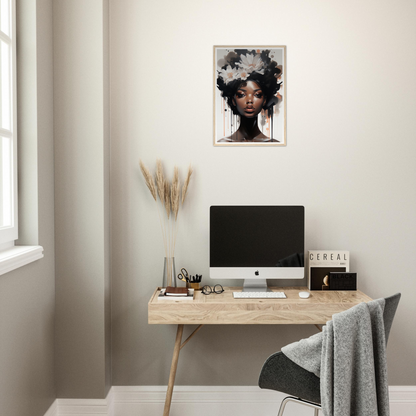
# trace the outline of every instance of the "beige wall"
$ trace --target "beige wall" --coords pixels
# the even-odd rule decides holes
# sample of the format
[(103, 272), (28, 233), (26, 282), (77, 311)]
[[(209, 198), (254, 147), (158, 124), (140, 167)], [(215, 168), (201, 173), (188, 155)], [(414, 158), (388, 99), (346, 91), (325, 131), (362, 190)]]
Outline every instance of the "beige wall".
[[(158, 219), (152, 200), (139, 171), (139, 157), (150, 167), (159, 156), (170, 172), (177, 163), (182, 169), (182, 176), (190, 161), (195, 166), (195, 172), (180, 226), (176, 254), (177, 266), (203, 275), (208, 284), (208, 209), (211, 204), (303, 204), (306, 208), (306, 249), (345, 249), (351, 252), (351, 268), (358, 273), (359, 288), (375, 298), (401, 291), (403, 296), (389, 344), (389, 380), (391, 385), (416, 385), (416, 335), (411, 318), (416, 316), (414, 265), (415, 241), (416, 171), (415, 67), (416, 62), (414, 21), (416, 17), (416, 3), (407, 0), (371, 2), (262, 0), (254, 3), (235, 1), (151, 1), (119, 0), (110, 3), (111, 54), (112, 222), (112, 307), (113, 385), (163, 385), (167, 382), (175, 331), (171, 326), (148, 326), (147, 321), (147, 303), (152, 291), (162, 280), (163, 251)], [(288, 145), (284, 148), (217, 148), (212, 146), (213, 45), (287, 45), (287, 107)], [(287, 343), (314, 333), (316, 329), (304, 326), (296, 327), (221, 326), (204, 328), (184, 350), (177, 376), (178, 385), (255, 385), (261, 365), (268, 355)]]
[(20, 244), (41, 244), (44, 249), (44, 258), (0, 277), (0, 414), (10, 416), (43, 416), (55, 398), (54, 367), (54, 318), (55, 312), (54, 248), (53, 118), (52, 59), (52, 1), (18, 0), (18, 78), (19, 82), (18, 97), (19, 120), (18, 125), (19, 151), (19, 181), (20, 191), (19, 196)]

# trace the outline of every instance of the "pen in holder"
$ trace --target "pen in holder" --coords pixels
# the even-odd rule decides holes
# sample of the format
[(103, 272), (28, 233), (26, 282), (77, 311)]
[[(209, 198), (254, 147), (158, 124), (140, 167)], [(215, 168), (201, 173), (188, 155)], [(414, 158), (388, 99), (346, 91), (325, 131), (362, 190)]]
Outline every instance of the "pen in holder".
[(185, 268), (182, 268), (181, 271), (178, 276), (177, 276), (179, 280), (186, 282), (186, 286), (187, 288), (191, 288), (195, 290), (200, 290), (200, 284), (202, 279), (202, 275), (195, 274), (197, 275), (193, 276), (190, 276)]
[(200, 275), (196, 274), (195, 276), (191, 276), (188, 282), (187, 283), (187, 287), (192, 288), (196, 290), (200, 290), (200, 284), (202, 279), (202, 275)]

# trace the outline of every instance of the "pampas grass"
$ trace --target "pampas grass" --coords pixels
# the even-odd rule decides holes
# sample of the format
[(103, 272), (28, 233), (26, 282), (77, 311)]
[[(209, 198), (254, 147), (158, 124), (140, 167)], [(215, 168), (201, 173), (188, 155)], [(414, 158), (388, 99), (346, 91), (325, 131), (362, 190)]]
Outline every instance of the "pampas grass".
[[(140, 159), (140, 168), (148, 188), (152, 196), (156, 203), (162, 231), (165, 253), (165, 257), (168, 257), (168, 285), (172, 285), (172, 279), (176, 278), (172, 274), (172, 264), (169, 264), (174, 256), (178, 228), (177, 226), (180, 207), (184, 202), (186, 198), (190, 181), (193, 171), (190, 164), (182, 189), (182, 196), (180, 191), (181, 189), (179, 174), (179, 170), (177, 166), (174, 167), (173, 178), (171, 184), (165, 176), (162, 162), (159, 158), (156, 162), (156, 166), (155, 179)], [(157, 197), (157, 196), (159, 196), (159, 203)]]
[[(162, 162), (159, 158), (156, 163), (156, 184), (158, 192), (159, 197), (161, 201), (164, 201), (164, 175)], [(141, 160), (140, 163), (142, 163)]]
[(175, 166), (174, 170), (174, 174), (171, 187), (171, 205), (172, 213), (175, 217), (175, 221), (177, 221), (178, 214), (179, 210), (180, 192), (179, 175), (179, 169)]
[(140, 168), (144, 177), (145, 181), (145, 182), (151, 193), (155, 201), (156, 201), (156, 189), (153, 177), (150, 172), (145, 166), (140, 159)]
[(191, 165), (189, 165), (187, 176), (184, 183), (182, 190), (182, 205), (184, 202), (186, 197), (189, 184), (191, 176), (193, 172), (193, 170)]

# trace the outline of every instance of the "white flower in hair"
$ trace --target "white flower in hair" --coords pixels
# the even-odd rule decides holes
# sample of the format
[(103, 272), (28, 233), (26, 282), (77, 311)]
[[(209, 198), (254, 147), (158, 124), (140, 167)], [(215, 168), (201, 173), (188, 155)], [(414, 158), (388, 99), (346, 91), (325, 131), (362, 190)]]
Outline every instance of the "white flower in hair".
[(236, 68), (232, 68), (229, 64), (226, 69), (221, 69), (219, 72), (219, 77), (220, 75), (226, 84), (227, 84), (235, 79), (236, 79), (238, 73)]
[(242, 69), (246, 70), (250, 75), (250, 73), (255, 72), (262, 74), (264, 74), (264, 70), (263, 66), (264, 64), (260, 57), (259, 53), (256, 55), (249, 54), (245, 55), (240, 55), (241, 63), (236, 63), (237, 67), (238, 65), (241, 71)]
[(237, 78), (241, 79), (242, 80), (247, 80), (250, 74), (246, 69), (242, 68), (240, 68), (237, 72)]

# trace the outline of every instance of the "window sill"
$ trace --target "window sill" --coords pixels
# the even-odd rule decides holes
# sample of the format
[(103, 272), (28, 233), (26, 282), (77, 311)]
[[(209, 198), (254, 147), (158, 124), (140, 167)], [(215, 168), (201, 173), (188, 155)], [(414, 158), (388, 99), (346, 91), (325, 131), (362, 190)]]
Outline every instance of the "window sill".
[(43, 246), (15, 246), (0, 252), (0, 275), (4, 274), (28, 264), (44, 257), (43, 252)]

